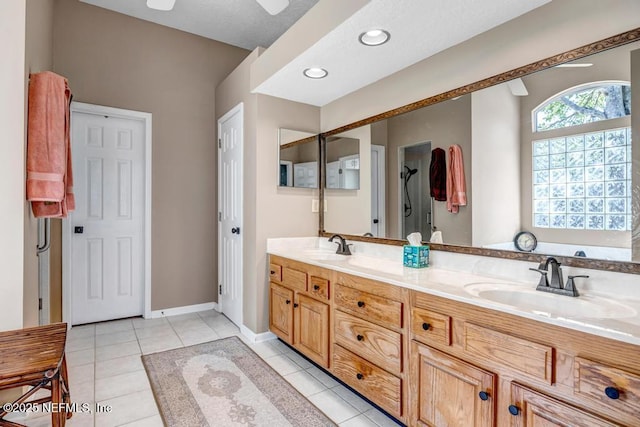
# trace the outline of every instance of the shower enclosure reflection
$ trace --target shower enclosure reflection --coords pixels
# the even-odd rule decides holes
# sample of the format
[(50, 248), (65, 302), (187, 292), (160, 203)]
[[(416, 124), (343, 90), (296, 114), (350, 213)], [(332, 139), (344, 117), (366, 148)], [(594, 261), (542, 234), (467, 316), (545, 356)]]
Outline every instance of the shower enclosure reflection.
[(402, 171), (399, 178), (402, 188), (400, 205), (401, 213), (400, 217), (402, 234), (404, 236), (416, 231), (421, 233), (424, 240), (429, 240), (432, 232), (432, 207), (432, 200), (430, 196), (429, 163), (431, 156), (431, 142), (423, 142), (415, 145), (400, 147), (399, 158)]

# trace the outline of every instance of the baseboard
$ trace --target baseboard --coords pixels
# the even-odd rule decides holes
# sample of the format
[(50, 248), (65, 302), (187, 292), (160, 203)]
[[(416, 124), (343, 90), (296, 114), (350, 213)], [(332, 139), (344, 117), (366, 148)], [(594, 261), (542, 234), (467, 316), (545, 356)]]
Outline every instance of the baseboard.
[(244, 325), (240, 326), (240, 332), (246, 337), (249, 342), (253, 343), (257, 343), (274, 339), (277, 337), (271, 332), (266, 332), (258, 334), (254, 333), (254, 332)]
[(157, 318), (169, 316), (173, 316), (183, 314), (194, 313), (204, 311), (213, 310), (217, 310), (218, 306), (214, 301), (209, 303), (197, 304), (188, 306), (176, 307), (158, 310), (153, 310), (151, 313), (151, 318)]

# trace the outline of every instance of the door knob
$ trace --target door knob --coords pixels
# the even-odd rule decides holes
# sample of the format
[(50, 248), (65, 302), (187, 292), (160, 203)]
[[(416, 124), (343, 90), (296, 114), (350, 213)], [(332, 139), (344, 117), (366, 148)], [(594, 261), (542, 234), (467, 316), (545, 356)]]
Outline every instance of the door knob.
[(231, 230), (232, 234), (238, 234), (239, 236), (240, 232), (240, 228), (238, 227), (233, 227)]

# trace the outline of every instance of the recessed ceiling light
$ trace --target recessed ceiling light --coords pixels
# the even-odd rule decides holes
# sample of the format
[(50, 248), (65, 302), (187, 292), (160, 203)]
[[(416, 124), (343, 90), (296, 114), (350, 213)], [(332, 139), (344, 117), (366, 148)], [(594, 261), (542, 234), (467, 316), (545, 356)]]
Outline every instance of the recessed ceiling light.
[(390, 39), (390, 35), (387, 31), (380, 29), (375, 29), (362, 33), (359, 37), (359, 41), (363, 44), (369, 46), (377, 46), (381, 45), (385, 43)]
[(310, 68), (308, 68), (303, 71), (303, 73), (306, 77), (314, 79), (321, 79), (327, 76), (328, 75), (328, 71), (322, 68), (314, 67)]
[(581, 68), (590, 67), (594, 65), (591, 63), (566, 63), (564, 64), (560, 64), (555, 67), (562, 68)]
[(176, 0), (147, 0), (146, 4), (149, 8), (158, 10), (163, 11), (169, 11), (173, 9)]

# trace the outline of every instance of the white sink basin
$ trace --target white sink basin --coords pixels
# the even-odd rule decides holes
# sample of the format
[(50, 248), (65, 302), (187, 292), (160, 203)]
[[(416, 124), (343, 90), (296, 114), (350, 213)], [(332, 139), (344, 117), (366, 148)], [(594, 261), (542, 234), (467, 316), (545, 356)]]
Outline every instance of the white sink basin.
[(351, 266), (374, 270), (385, 273), (400, 275), (404, 275), (404, 267), (402, 262), (389, 260), (387, 259), (374, 257), (363, 255), (352, 255), (347, 261)]
[(525, 288), (521, 286), (501, 283), (472, 283), (464, 286), (465, 291), (474, 296), (497, 303), (515, 307), (548, 317), (573, 318), (623, 318), (636, 316), (636, 310), (624, 304), (608, 298), (591, 295), (582, 295), (578, 297), (572, 297), (537, 291), (533, 288)]
[(333, 251), (326, 250), (320, 249), (306, 249), (308, 250), (303, 250), (301, 255), (305, 257), (313, 260), (324, 261), (340, 261), (347, 260), (348, 256), (337, 254)]

